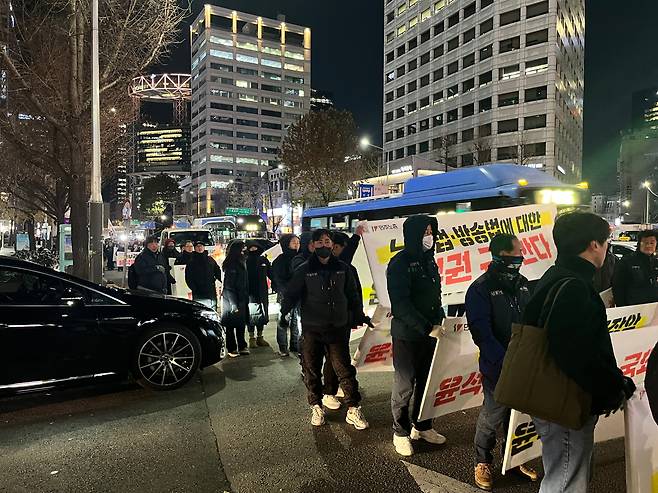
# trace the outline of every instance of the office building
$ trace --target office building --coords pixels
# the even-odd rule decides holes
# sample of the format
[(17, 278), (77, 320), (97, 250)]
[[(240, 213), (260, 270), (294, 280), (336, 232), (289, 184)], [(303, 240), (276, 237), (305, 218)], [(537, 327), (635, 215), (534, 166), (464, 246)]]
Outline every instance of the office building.
[(311, 33), (309, 28), (288, 23), (282, 18), (275, 20), (213, 6), (207, 5), (191, 26), (192, 111), (191, 115), (192, 153), (191, 176), (182, 182), (189, 212), (196, 215), (221, 214), (222, 193), (229, 187), (240, 188), (255, 180), (267, 184), (269, 169), (277, 169), (279, 148), (289, 125), (310, 110)]
[(321, 111), (330, 109), (335, 107), (333, 100), (333, 95), (331, 92), (314, 89), (311, 89), (310, 105), (311, 111)]
[(384, 155), (392, 169), (416, 155), (445, 164), (452, 168), (492, 162), (514, 162), (543, 170), (567, 182), (581, 181), (584, 63), (584, 0), (386, 0), (384, 17)]
[(636, 130), (649, 127), (655, 129), (658, 125), (658, 86), (634, 92), (632, 96), (632, 128)]

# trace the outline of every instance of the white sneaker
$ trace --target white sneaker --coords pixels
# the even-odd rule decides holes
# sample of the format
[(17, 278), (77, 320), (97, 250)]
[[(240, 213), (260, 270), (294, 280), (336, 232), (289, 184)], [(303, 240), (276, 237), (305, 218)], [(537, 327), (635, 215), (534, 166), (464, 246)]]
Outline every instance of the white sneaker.
[(447, 440), (444, 436), (440, 434), (433, 429), (425, 431), (419, 431), (413, 427), (411, 431), (411, 439), (416, 440), (423, 440), (430, 443), (440, 445), (445, 444)]
[(312, 412), (311, 423), (314, 426), (321, 426), (325, 424), (325, 415), (324, 411), (321, 406), (315, 405), (311, 407)]
[(363, 430), (368, 428), (369, 424), (366, 420), (361, 410), (361, 407), (350, 407), (347, 412), (346, 418), (346, 422), (354, 426), (358, 430)]
[(405, 436), (401, 436), (393, 435), (393, 443), (395, 447), (396, 452), (401, 455), (407, 457), (414, 455), (414, 450), (410, 438)]
[(337, 410), (341, 407), (341, 403), (335, 396), (331, 395), (324, 395), (322, 399), (322, 402), (324, 406), (328, 409), (333, 410)]
[(344, 392), (341, 387), (339, 387), (337, 393), (336, 392), (336, 397), (340, 398), (344, 398), (345, 396)]

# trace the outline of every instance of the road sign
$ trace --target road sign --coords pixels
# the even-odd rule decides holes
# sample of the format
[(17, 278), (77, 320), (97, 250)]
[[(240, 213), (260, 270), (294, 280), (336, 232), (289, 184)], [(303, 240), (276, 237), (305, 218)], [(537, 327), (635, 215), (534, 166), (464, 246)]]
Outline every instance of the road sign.
[(229, 207), (225, 209), (225, 214), (228, 215), (248, 215), (253, 214), (253, 209), (249, 208), (243, 208)]
[(359, 184), (359, 197), (361, 198), (372, 197), (374, 194), (375, 188), (374, 184), (368, 184), (362, 183), (364, 184)]

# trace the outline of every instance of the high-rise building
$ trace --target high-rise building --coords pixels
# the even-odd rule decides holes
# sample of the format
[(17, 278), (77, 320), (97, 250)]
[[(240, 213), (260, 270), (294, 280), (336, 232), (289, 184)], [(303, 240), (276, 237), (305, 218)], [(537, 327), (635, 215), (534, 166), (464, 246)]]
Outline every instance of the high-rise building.
[(288, 23), (282, 18), (275, 20), (205, 4), (204, 9), (191, 26), (192, 114), (192, 172), (190, 178), (182, 181), (189, 212), (196, 215), (221, 214), (223, 190), (232, 186), (238, 189), (261, 182), (267, 190), (268, 170), (277, 168), (279, 148), (289, 125), (310, 110), (311, 32), (309, 28)]
[(658, 87), (653, 87), (643, 90), (634, 92), (632, 96), (632, 128), (636, 130), (649, 127), (654, 128), (658, 127)]
[(584, 0), (386, 0), (384, 17), (384, 154), (392, 169), (416, 155), (454, 167), (467, 166), (489, 162), (511, 162), (542, 169), (567, 182), (575, 182), (581, 179), (584, 63)]
[(331, 92), (320, 90), (315, 89), (311, 89), (310, 107), (312, 111), (321, 111), (329, 109), (334, 107), (333, 96)]

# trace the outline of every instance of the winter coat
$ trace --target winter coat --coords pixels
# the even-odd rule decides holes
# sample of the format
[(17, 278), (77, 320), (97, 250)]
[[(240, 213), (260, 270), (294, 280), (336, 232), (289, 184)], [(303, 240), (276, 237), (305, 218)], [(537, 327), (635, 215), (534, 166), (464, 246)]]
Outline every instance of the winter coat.
[(339, 341), (344, 337), (345, 329), (366, 322), (361, 297), (357, 291), (356, 285), (349, 266), (331, 255), (327, 264), (322, 264), (314, 253), (309, 259), (296, 270), (284, 293), (281, 311), (282, 316), (286, 316), (301, 301), (301, 318), (303, 331), (314, 333), (327, 343)]
[(272, 289), (278, 293), (283, 293), (286, 286), (292, 277), (293, 272), (292, 265), (292, 261), (298, 252), (289, 248), (290, 242), (294, 235), (291, 234), (287, 235), (283, 235), (279, 242), (283, 252), (272, 261), (271, 271), (272, 275), (271, 279), (272, 283)]
[[(272, 277), (272, 269), (269, 260), (262, 255), (264, 249), (260, 248), (254, 252), (248, 251), (246, 263), (249, 285), (249, 325), (260, 326), (266, 324), (269, 319), (269, 291), (267, 279)], [(247, 242), (248, 247), (254, 245)]]
[(616, 263), (612, 282), (613, 294), (616, 306), (626, 306), (656, 302), (658, 302), (658, 258), (653, 255), (642, 254), (639, 250), (626, 255)]
[(648, 359), (646, 370), (646, 375), (644, 385), (654, 421), (658, 424), (658, 348), (658, 344), (655, 345)]
[(231, 265), (224, 264), (224, 277), (222, 291), (222, 323), (229, 327), (241, 327), (247, 324), (249, 291), (248, 277), (246, 267), (243, 263), (238, 262)]
[(178, 257), (177, 257), (175, 262), (174, 265), (186, 265), (193, 259), (196, 252), (192, 252), (182, 251)]
[(186, 265), (185, 272), (185, 279), (188, 286), (192, 292), (193, 299), (207, 299), (216, 300), (217, 298), (215, 281), (221, 281), (221, 269), (214, 259), (207, 254), (206, 250), (202, 253), (195, 252), (192, 256), (192, 260)]
[(137, 275), (138, 287), (166, 294), (167, 290), (167, 285), (169, 274), (169, 267), (161, 253), (157, 252), (153, 253), (148, 248), (144, 248), (140, 254), (136, 258), (134, 264), (134, 270)]
[(422, 241), (426, 229), (429, 224), (435, 233), (438, 229), (437, 219), (423, 215), (407, 217), (403, 225), (404, 241), (404, 249), (398, 252), (391, 260), (387, 269), (387, 284), (393, 318), (391, 328), (393, 338), (411, 341), (430, 341), (429, 335), (434, 325), (441, 324), (445, 317), (441, 302), (441, 281), (433, 250), (423, 252)]
[(300, 248), (298, 254), (294, 256), (291, 262), (291, 267), (293, 272), (298, 268), (311, 257), (312, 253), (308, 250), (308, 246), (311, 242), (312, 238), (312, 233), (308, 232), (301, 233), (300, 242)]
[(617, 365), (608, 329), (605, 306), (599, 294), (591, 283), (596, 269), (592, 263), (577, 256), (558, 256), (556, 264), (543, 275), (523, 315), (523, 323), (538, 326), (545, 301), (552, 287), (561, 279), (572, 278), (564, 287), (555, 302), (552, 315), (546, 324), (549, 352), (558, 367), (584, 390), (592, 395), (592, 414), (600, 414), (619, 407), (622, 401), (624, 384), (624, 377)]
[(484, 378), (484, 383), (487, 388), (493, 391), (500, 375), (503, 361), (511, 336), (511, 327), (513, 323), (520, 323), (523, 312), (530, 298), (526, 278), (521, 275), (514, 281), (510, 281), (499, 275), (499, 267), (492, 263), (486, 272), (473, 282), (467, 291), (465, 301), (468, 326), (474, 342), (480, 349), (479, 362), (480, 370)]

